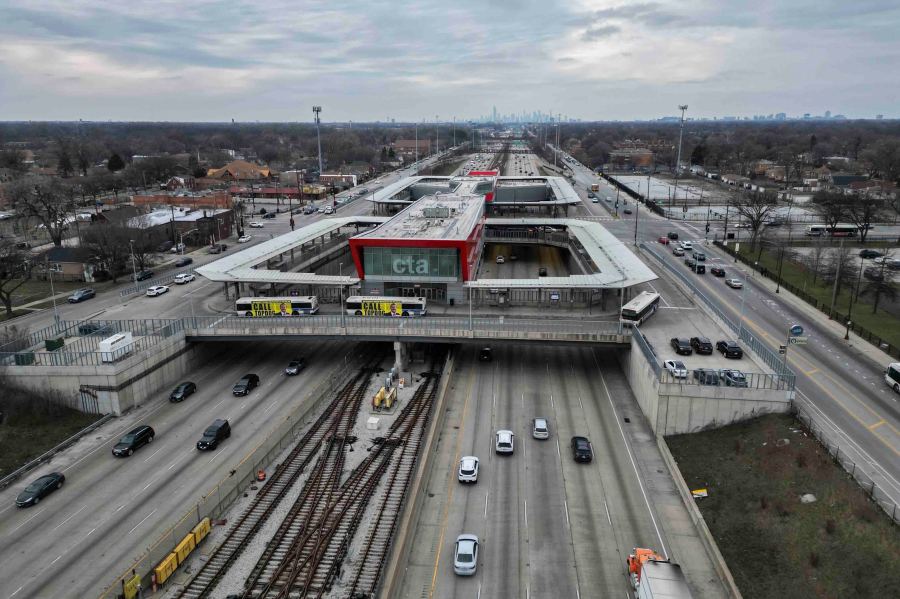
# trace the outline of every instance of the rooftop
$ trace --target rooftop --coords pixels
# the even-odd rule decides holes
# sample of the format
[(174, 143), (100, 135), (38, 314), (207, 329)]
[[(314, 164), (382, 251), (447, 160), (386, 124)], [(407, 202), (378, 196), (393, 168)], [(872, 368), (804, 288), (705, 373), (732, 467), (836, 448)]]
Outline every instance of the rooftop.
[(436, 194), (423, 197), (374, 229), (360, 234), (356, 238), (367, 239), (421, 239), (466, 240), (484, 213), (484, 197), (479, 195)]

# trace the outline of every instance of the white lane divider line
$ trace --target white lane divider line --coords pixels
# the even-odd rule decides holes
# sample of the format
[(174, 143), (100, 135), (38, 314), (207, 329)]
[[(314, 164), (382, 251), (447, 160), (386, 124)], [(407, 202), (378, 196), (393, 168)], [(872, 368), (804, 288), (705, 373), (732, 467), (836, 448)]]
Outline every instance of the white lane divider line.
[(569, 511), (568, 512), (567, 500), (564, 499), (564, 506), (567, 525), (568, 526), (570, 526)]
[(160, 447), (159, 448), (147, 457), (144, 461), (144, 463), (148, 462), (149, 460), (163, 449), (164, 448)]
[(142, 524), (156, 512), (158, 508), (156, 508), (151, 512), (129, 531), (129, 535), (132, 533)]
[(609, 524), (612, 525), (611, 520), (610, 512), (608, 507), (608, 503), (605, 501), (604, 500), (604, 505)]
[(484, 514), (484, 515), (485, 520), (487, 516), (488, 502), (489, 492), (488, 492), (485, 497)]
[(70, 520), (76, 515), (86, 508), (86, 504), (85, 506), (83, 506), (78, 510), (72, 514), (55, 527), (53, 530), (56, 530), (62, 526)]
[(24, 521), (14, 528), (13, 528), (11, 532), (15, 532), (35, 518), (39, 515), (45, 511), (45, 509), (41, 509), (41, 510), (37, 512), (32, 516), (26, 520)]

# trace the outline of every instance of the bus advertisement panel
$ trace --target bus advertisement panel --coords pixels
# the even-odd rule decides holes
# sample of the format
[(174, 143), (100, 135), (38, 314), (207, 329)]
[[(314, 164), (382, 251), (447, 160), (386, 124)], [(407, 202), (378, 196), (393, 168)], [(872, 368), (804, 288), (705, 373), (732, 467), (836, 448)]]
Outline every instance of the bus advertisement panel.
[(288, 316), (292, 316), (292, 308), (289, 301), (272, 301), (267, 299), (251, 300), (251, 316), (256, 317)]
[(402, 306), (399, 302), (379, 300), (362, 300), (361, 305), (362, 316), (381, 316), (400, 317), (402, 314)]

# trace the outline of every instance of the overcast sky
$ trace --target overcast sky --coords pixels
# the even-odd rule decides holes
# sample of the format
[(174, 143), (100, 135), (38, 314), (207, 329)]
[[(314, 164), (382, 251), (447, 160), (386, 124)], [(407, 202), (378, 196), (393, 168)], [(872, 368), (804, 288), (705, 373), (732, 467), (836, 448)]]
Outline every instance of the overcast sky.
[(0, 0), (0, 120), (61, 120), (284, 121), (311, 120), (311, 105), (322, 104), (324, 121), (467, 119), (492, 112), (550, 111), (584, 119), (644, 119), (676, 114), (678, 104), (689, 104), (688, 116), (825, 113), (826, 109), (852, 117), (899, 116), (900, 80), (900, 3), (896, 0), (665, 0), (658, 2), (583, 0), (420, 0), (413, 2), (366, 0), (282, 2), (278, 0), (96, 2), (79, 0), (27, 1)]

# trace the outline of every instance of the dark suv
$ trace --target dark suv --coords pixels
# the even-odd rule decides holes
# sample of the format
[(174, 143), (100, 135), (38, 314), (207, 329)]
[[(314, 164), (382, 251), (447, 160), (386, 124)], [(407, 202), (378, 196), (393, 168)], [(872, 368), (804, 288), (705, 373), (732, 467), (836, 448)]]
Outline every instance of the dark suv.
[(743, 357), (743, 352), (740, 346), (736, 342), (728, 340), (719, 340), (716, 345), (717, 350), (721, 352), (726, 358), (732, 358), (739, 359)]
[(593, 457), (592, 445), (586, 437), (576, 436), (571, 439), (571, 446), (573, 453), (573, 457), (576, 462), (591, 462)]
[(701, 368), (693, 370), (693, 376), (700, 385), (704, 385), (719, 386), (719, 375), (715, 370), (709, 369)]
[(744, 388), (748, 387), (748, 382), (745, 376), (741, 371), (732, 369), (725, 369), (720, 372), (721, 381), (722, 380), (725, 386), (740, 387)]
[(223, 419), (217, 419), (204, 431), (203, 435), (196, 445), (198, 450), (212, 450), (216, 448), (221, 441), (230, 437), (231, 430), (228, 421)]
[(489, 347), (483, 347), (479, 352), (478, 357), (479, 361), (488, 362), (492, 362), (492, 349)]
[(233, 396), (247, 396), (251, 390), (259, 385), (260, 379), (258, 375), (250, 373), (243, 376), (233, 387)]
[(130, 456), (138, 449), (144, 445), (152, 442), (155, 436), (154, 428), (148, 426), (139, 426), (126, 434), (112, 449), (112, 454), (117, 457), (123, 457)]
[(153, 271), (147, 270), (143, 270), (138, 272), (132, 277), (134, 281), (141, 281), (149, 279), (153, 277), (154, 275)]
[(172, 392), (169, 398), (171, 402), (178, 402), (182, 401), (197, 391), (197, 385), (189, 380), (178, 385)]
[(692, 346), (691, 342), (686, 338), (673, 338), (670, 340), (670, 344), (676, 353), (680, 355), (690, 355), (693, 353)]
[(697, 354), (704, 355), (711, 355), (713, 352), (713, 346), (711, 342), (708, 338), (699, 336), (690, 338), (690, 345)]

